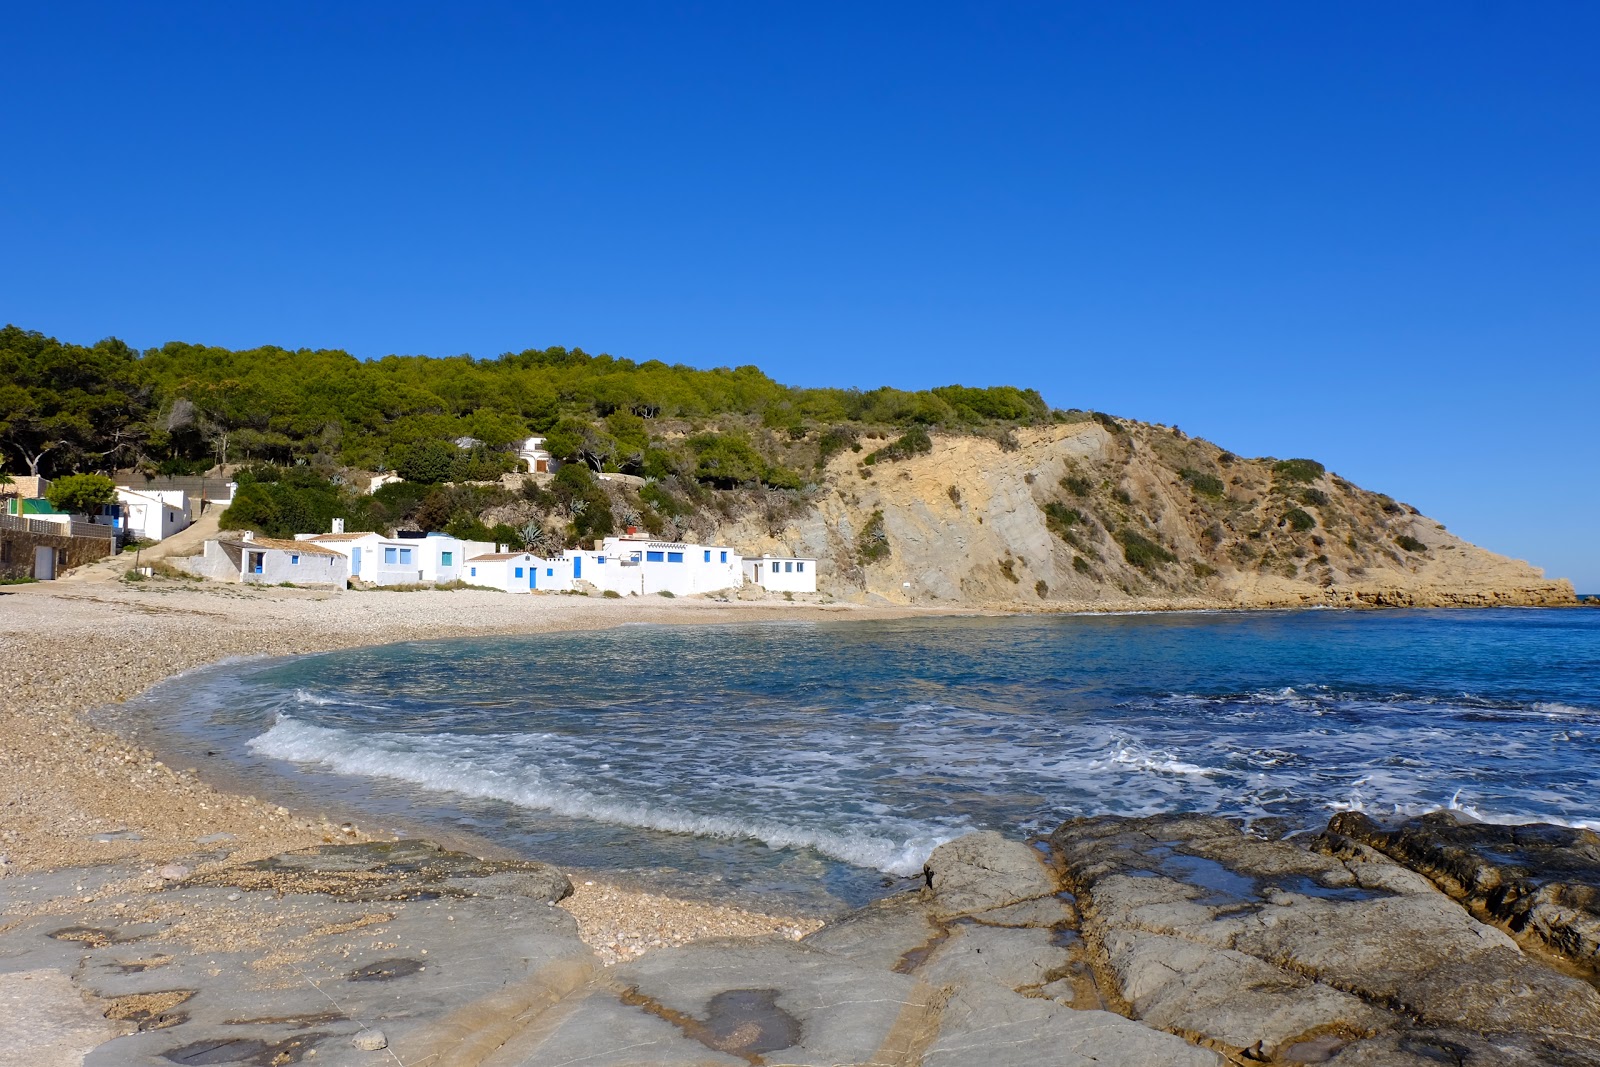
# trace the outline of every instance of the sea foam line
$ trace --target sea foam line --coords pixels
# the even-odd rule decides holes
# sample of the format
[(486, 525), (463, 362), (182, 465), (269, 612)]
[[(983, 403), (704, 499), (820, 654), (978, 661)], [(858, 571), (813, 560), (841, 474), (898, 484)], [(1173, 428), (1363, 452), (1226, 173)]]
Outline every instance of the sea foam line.
[(346, 731), (309, 725), (280, 714), (272, 728), (247, 742), (252, 751), (269, 757), (319, 765), (342, 774), (404, 781), (431, 790), (500, 801), (565, 816), (653, 830), (719, 838), (756, 840), (772, 848), (810, 848), (845, 862), (899, 876), (917, 875), (934, 848), (959, 834), (927, 830), (901, 841), (864, 832), (844, 833), (793, 826), (776, 821), (701, 814), (600, 797), (566, 783), (538, 783), (539, 769), (533, 766), (516, 776), (438, 751), (424, 752), (414, 747), (417, 739), (388, 734), (356, 735)]

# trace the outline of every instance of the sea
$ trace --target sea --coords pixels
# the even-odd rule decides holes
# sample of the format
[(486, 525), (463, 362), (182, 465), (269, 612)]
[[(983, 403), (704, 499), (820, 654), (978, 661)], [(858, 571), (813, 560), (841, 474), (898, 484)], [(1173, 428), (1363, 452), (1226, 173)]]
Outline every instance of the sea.
[(936, 845), (979, 828), (1036, 836), (1077, 815), (1200, 812), (1232, 817), (1265, 835), (1313, 833), (1345, 809), (1387, 818), (1444, 809), (1489, 822), (1540, 821), (1600, 829), (1600, 610), (1495, 609), (1443, 611), (1276, 611), (927, 618), (692, 626), (629, 625), (606, 631), (405, 643), (292, 658), (234, 661), (172, 679), (121, 711), (123, 722), (205, 773), (298, 806), (337, 812), (369, 826), (452, 835), (632, 884), (803, 913), (829, 914), (911, 883)]

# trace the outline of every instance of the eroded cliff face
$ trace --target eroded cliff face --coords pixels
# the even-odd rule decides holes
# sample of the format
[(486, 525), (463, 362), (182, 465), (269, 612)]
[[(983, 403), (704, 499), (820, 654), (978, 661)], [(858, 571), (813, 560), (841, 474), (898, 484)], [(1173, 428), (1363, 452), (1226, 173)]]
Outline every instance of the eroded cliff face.
[(748, 521), (721, 528), (719, 535), (752, 551), (793, 552), (819, 557), (819, 589), (840, 597), (1017, 608), (1365, 605), (1432, 606), (1574, 604), (1571, 584), (1465, 542), (1410, 507), (1357, 487), (1311, 463), (1245, 459), (1171, 429), (1134, 423), (1088, 421), (1020, 431), (1004, 446), (987, 438), (934, 436), (932, 451), (903, 461), (864, 464), (861, 453), (845, 452), (831, 462), (813, 508), (779, 530)]

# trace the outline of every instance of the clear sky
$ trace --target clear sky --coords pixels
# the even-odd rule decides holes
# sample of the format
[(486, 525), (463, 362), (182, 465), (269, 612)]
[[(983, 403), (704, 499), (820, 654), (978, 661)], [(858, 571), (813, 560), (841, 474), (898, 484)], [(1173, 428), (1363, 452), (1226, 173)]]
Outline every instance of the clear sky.
[(170, 341), (486, 356), (551, 343), (704, 366), (754, 363), (789, 384), (919, 387), (953, 382), (1037, 386), (1050, 403), (1175, 424), (1242, 454), (1315, 457), (1353, 481), (1412, 503), (1465, 537), (1600, 590), (1600, 5), (1451, 3), (822, 5), (720, 4), (7, 4), (0, 81), (0, 319), (82, 343), (113, 334), (142, 348)]

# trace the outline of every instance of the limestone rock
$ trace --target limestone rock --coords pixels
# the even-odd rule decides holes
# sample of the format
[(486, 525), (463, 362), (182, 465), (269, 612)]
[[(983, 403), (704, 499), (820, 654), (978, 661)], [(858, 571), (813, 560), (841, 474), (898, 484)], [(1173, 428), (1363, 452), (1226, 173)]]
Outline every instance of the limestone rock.
[(1219, 818), (1157, 817), (1145, 819), (1100, 818), (1069, 821), (1051, 835), (1084, 916), (1082, 931), (1099, 971), (1133, 1016), (1161, 1028), (1189, 1034), (1238, 1058), (1281, 1058), (1308, 1038), (1337, 1034), (1349, 1042), (1338, 1063), (1379, 1054), (1361, 1050), (1374, 1041), (1396, 1055), (1411, 1047), (1422, 1058), (1434, 1037), (1496, 1063), (1495, 1047), (1523, 1048), (1529, 1063), (1600, 1064), (1600, 996), (1594, 988), (1528, 957), (1502, 932), (1479, 922), (1417, 875), (1358, 845), (1316, 851), (1287, 842), (1253, 839)]
[(1026, 845), (994, 831), (983, 831), (967, 835), (939, 846), (926, 862), (925, 873), (931, 888), (935, 914), (942, 918), (991, 910), (1056, 893), (1059, 887), (1054, 876), (1046, 867), (1040, 854)]
[(1377, 849), (1401, 865), (1425, 875), (1442, 890), (1478, 913), (1530, 938), (1588, 972), (1600, 974), (1600, 836), (1589, 830), (1542, 824), (1506, 826), (1464, 821), (1447, 812), (1432, 813), (1385, 828), (1360, 812), (1344, 812), (1330, 821), (1329, 832)]
[(368, 1029), (358, 1032), (352, 1039), (352, 1043), (355, 1048), (365, 1051), (378, 1051), (386, 1048), (388, 1043), (383, 1031), (374, 1029)]

